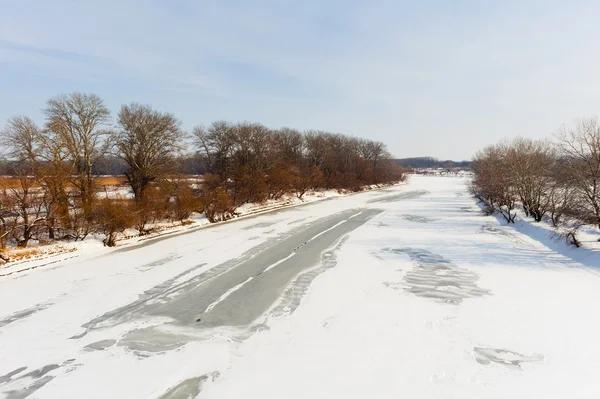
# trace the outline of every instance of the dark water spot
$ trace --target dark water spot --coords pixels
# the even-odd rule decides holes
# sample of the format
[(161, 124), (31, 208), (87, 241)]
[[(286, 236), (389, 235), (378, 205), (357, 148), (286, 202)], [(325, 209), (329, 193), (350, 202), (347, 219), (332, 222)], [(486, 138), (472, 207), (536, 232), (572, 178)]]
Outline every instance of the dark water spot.
[(53, 376), (46, 376), (39, 379), (23, 389), (7, 391), (3, 392), (6, 394), (6, 399), (23, 399), (28, 397), (37, 391), (48, 383), (56, 377)]
[(167, 263), (180, 258), (183, 257), (174, 253), (171, 253), (166, 256), (165, 257), (146, 264), (138, 266), (138, 269), (143, 271), (147, 271), (156, 267), (161, 266)]
[(37, 379), (43, 376), (49, 372), (53, 370), (58, 369), (60, 366), (57, 364), (52, 364), (44, 366), (42, 368), (38, 369), (26, 374), (21, 377), (19, 377), (19, 379), (27, 377), (30, 377), (34, 379)]
[(4, 327), (9, 324), (28, 317), (35, 313), (45, 309), (52, 305), (52, 303), (42, 303), (44, 304), (39, 304), (30, 308), (18, 311), (8, 316), (3, 319), (0, 319), (0, 328)]
[(84, 349), (89, 350), (93, 350), (97, 351), (100, 350), (104, 350), (115, 345), (116, 344), (116, 340), (112, 339), (105, 339), (107, 340), (103, 340), (92, 343), (84, 347)]
[(177, 349), (183, 346), (195, 338), (186, 335), (162, 331), (153, 327), (135, 329), (130, 331), (118, 342), (117, 346), (122, 346), (137, 352), (144, 352), (152, 354)]
[(12, 378), (28, 368), (26, 367), (21, 367), (5, 375), (0, 377), (0, 385), (12, 383), (12, 381), (31, 380), (31, 383), (23, 388), (4, 391), (3, 393), (6, 394), (6, 398), (18, 399), (30, 396), (55, 378), (57, 376), (47, 374), (54, 370), (59, 369), (64, 366), (69, 366), (66, 370), (67, 373), (76, 369), (79, 365), (71, 365), (76, 359), (69, 359), (59, 364), (49, 364), (22, 375), (16, 378)]
[(492, 363), (501, 364), (515, 370), (519, 370), (522, 368), (522, 364), (526, 362), (539, 362), (544, 360), (544, 356), (539, 354), (524, 355), (510, 350), (485, 347), (474, 347), (473, 351), (475, 359), (479, 364), (488, 365)]
[(416, 215), (404, 214), (400, 216), (400, 217), (405, 220), (417, 223), (427, 223), (435, 221), (435, 219), (425, 217)]
[(414, 248), (386, 248), (383, 252), (408, 255), (415, 264), (413, 268), (405, 274), (402, 284), (396, 283), (386, 283), (385, 285), (394, 289), (402, 289), (420, 297), (432, 299), (452, 304), (459, 304), (465, 299), (491, 294), (489, 290), (478, 287), (477, 283), (479, 276), (473, 272), (455, 265), (441, 256), (422, 249)]
[(217, 371), (197, 377), (188, 379), (183, 381), (174, 387), (170, 389), (164, 394), (159, 397), (159, 399), (183, 399), (196, 398), (202, 389), (202, 386), (208, 381), (214, 382), (221, 374)]
[(18, 374), (27, 369), (26, 365), (22, 367), (20, 367), (6, 374), (7, 375), (0, 376), (0, 384), (3, 384), (11, 381), (12, 377)]

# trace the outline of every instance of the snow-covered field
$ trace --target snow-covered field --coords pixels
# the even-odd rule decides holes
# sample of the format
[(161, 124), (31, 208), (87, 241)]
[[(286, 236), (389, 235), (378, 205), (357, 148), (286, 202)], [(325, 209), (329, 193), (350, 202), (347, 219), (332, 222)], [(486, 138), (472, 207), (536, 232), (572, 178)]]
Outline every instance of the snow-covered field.
[[(597, 304), (600, 298), (600, 255), (594, 246), (572, 250), (524, 220), (515, 227), (501, 225), (495, 217), (484, 217), (466, 191), (466, 178), (413, 176), (408, 185), (328, 200), (173, 237), (144, 246), (106, 255), (91, 254), (52, 265), (0, 278), (0, 393), (10, 398), (184, 398), (398, 398), (600, 398), (600, 348)], [(276, 284), (276, 276), (303, 256), (298, 247), (289, 255), (284, 244), (307, 230), (323, 229), (302, 245), (309, 250), (349, 223), (357, 224), (323, 252), (320, 263), (304, 265), (302, 272), (283, 285), (280, 298), (248, 325), (201, 327), (176, 321), (194, 310), (190, 297), (203, 303), (196, 321), (235, 318), (236, 294), (261, 303), (269, 285), (251, 285), (259, 281)], [(249, 278), (241, 274), (218, 292), (223, 276), (255, 265), (263, 253), (271, 253), (261, 272)], [(194, 295), (194, 286), (206, 287)]]

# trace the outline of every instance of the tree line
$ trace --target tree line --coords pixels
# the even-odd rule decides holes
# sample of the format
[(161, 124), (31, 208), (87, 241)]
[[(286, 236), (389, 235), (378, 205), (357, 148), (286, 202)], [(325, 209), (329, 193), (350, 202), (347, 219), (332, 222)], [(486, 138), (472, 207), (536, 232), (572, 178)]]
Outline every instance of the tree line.
[[(257, 123), (233, 123), (218, 121), (206, 126), (195, 126), (191, 134), (182, 131), (181, 123), (173, 114), (156, 110), (149, 106), (136, 103), (122, 105), (114, 120), (102, 99), (94, 94), (73, 93), (50, 98), (42, 112), (46, 121), (40, 127), (28, 116), (12, 116), (0, 132), (0, 146), (4, 153), (0, 172), (15, 177), (0, 182), (0, 249), (11, 243), (23, 247), (32, 241), (85, 238), (88, 234), (100, 231), (106, 235), (105, 245), (114, 246), (117, 233), (133, 227), (141, 234), (147, 234), (149, 225), (162, 220), (185, 221), (193, 212), (204, 213), (212, 223), (235, 216), (235, 210), (242, 204), (277, 199), (292, 193), (300, 199), (308, 190), (323, 189), (359, 190), (365, 185), (397, 182), (403, 179), (402, 169), (395, 164), (384, 143), (320, 131), (300, 131), (288, 128), (274, 130)], [(98, 184), (99, 174), (106, 171), (124, 175), (133, 197), (111, 195)], [(200, 179), (189, 179), (189, 171), (203, 173)]]
[(470, 161), (463, 161), (441, 160), (431, 157), (416, 157), (412, 158), (395, 159), (395, 162), (399, 165), (404, 167), (417, 168), (444, 168), (448, 169), (455, 168), (468, 168), (472, 165)]
[(482, 202), (488, 214), (498, 213), (509, 223), (515, 223), (516, 209), (519, 203), (526, 216), (538, 222), (547, 217), (555, 227), (564, 227), (564, 233), (572, 244), (579, 246), (576, 234), (580, 226), (589, 225), (600, 228), (600, 125), (596, 117), (577, 122), (573, 128), (562, 128), (553, 140), (536, 140), (521, 138), (492, 145), (478, 152), (473, 159), (474, 178), (470, 188), (471, 193)]
[[(92, 168), (92, 174), (98, 176), (110, 176), (123, 175), (127, 169), (127, 165), (122, 159), (111, 154), (105, 154)], [(207, 172), (196, 153), (185, 152), (181, 154), (175, 154), (176, 166), (173, 173), (189, 175), (201, 175)], [(17, 176), (18, 174), (14, 167), (14, 161), (7, 159), (0, 149), (0, 176)]]

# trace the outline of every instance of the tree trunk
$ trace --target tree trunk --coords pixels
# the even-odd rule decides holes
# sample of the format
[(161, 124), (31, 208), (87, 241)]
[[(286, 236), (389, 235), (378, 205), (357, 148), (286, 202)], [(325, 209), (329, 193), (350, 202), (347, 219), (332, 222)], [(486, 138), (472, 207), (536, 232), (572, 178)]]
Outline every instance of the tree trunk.
[(116, 245), (115, 234), (115, 232), (109, 232), (103, 242), (104, 246), (113, 247)]

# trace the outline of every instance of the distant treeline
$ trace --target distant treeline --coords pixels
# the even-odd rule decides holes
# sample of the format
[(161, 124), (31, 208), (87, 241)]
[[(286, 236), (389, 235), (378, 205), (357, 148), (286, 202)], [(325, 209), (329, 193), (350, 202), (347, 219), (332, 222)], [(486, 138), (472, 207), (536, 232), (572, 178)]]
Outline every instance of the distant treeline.
[(441, 160), (431, 157), (416, 157), (410, 158), (395, 159), (396, 164), (403, 167), (418, 168), (470, 168), (471, 164), (471, 161), (463, 161)]

